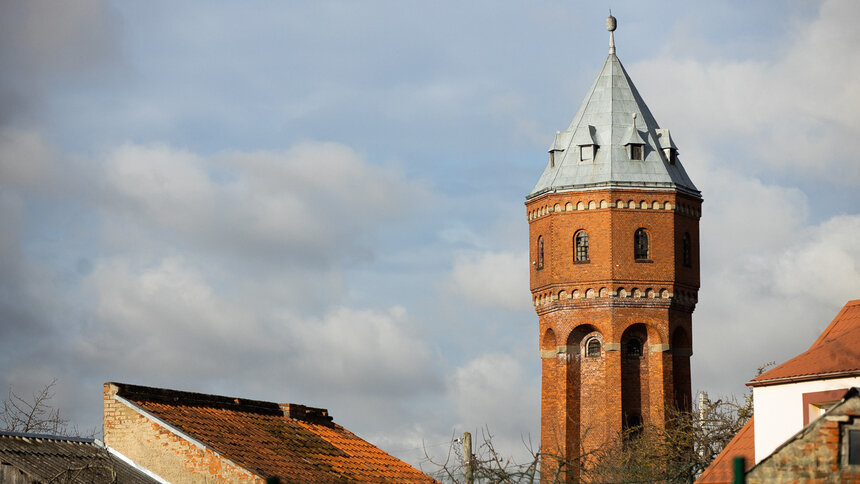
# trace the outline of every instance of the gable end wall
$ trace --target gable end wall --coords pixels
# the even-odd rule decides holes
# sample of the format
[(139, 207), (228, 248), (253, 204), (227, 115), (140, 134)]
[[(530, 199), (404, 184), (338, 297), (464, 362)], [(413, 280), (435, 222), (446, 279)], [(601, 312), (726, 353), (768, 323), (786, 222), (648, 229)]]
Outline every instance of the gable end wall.
[(195, 483), (265, 483), (263, 479), (225, 459), (212, 450), (197, 443), (190, 441), (133, 408), (116, 399), (117, 386), (105, 383), (104, 392), (104, 443), (141, 466), (168, 481), (176, 484)]

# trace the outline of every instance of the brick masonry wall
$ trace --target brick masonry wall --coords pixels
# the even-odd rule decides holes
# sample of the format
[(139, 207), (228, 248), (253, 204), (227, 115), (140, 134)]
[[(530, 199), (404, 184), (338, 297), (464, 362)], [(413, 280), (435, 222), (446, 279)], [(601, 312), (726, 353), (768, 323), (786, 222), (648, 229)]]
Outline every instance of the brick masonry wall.
[[(698, 222), (702, 201), (672, 192), (633, 190), (600, 190), (551, 194), (526, 202), (530, 231), (530, 261), (538, 262), (538, 237), (544, 238), (544, 267), (531, 266), (531, 287), (538, 316), (543, 366), (542, 391), (542, 450), (572, 458), (595, 448), (623, 430), (627, 417), (637, 413), (646, 424), (664, 425), (668, 406), (688, 408), (691, 401), (689, 361), (692, 337), (691, 318), (699, 285), (699, 241)], [(634, 260), (634, 232), (643, 227), (649, 234), (649, 259), (645, 262)], [(575, 262), (574, 234), (585, 229), (589, 237), (589, 262)], [(584, 343), (594, 335), (602, 341), (601, 358), (585, 358)], [(642, 357), (625, 357), (626, 341), (635, 336), (644, 343)], [(683, 234), (689, 234), (691, 245), (691, 265), (683, 264)]]
[(104, 394), (104, 443), (140, 465), (172, 483), (180, 484), (193, 483), (263, 483), (264, 480), (222, 458), (210, 449), (204, 448), (184, 439), (116, 399), (117, 386), (105, 383)]
[(775, 482), (788, 483), (860, 483), (860, 466), (843, 466), (841, 460), (841, 448), (844, 425), (860, 421), (860, 397), (854, 397), (843, 404), (834, 415), (826, 416), (813, 423), (801, 437), (790, 441), (750, 470), (747, 474), (747, 483), (754, 484)]

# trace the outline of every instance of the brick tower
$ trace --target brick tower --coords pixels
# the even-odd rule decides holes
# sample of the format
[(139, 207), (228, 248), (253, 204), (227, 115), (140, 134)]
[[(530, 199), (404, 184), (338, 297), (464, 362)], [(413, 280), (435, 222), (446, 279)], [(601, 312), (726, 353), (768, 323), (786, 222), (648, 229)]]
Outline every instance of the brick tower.
[(545, 170), (526, 200), (530, 239), (530, 287), (539, 321), (540, 353), (542, 363), (541, 446), (543, 475), (550, 475), (559, 458), (574, 458), (599, 446), (627, 429), (647, 425), (664, 426), (669, 408), (690, 409), (691, 397), (689, 360), (692, 353), (691, 319), (699, 286), (699, 221), (702, 197), (681, 164), (669, 130), (660, 128), (615, 54), (614, 35), (616, 20), (610, 16), (606, 23), (610, 34), (609, 56), (566, 131), (557, 131)]

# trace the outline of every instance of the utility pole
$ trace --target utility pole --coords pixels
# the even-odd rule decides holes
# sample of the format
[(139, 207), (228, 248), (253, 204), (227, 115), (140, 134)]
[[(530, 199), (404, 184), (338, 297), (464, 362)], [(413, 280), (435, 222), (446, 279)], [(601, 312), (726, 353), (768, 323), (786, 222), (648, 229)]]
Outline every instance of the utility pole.
[(464, 484), (474, 484), (473, 469), (472, 449), (471, 434), (468, 432), (464, 432), (463, 440), (464, 444), (463, 453), (465, 475)]

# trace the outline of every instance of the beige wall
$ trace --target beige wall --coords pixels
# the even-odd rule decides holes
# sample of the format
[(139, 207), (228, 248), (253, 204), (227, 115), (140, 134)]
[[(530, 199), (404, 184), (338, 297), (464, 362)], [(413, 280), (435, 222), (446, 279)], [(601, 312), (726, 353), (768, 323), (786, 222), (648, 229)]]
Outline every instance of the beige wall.
[(197, 483), (263, 483), (264, 480), (226, 460), (210, 449), (188, 440), (116, 398), (117, 386), (106, 383), (104, 399), (104, 443), (132, 460), (138, 465), (174, 484)]

